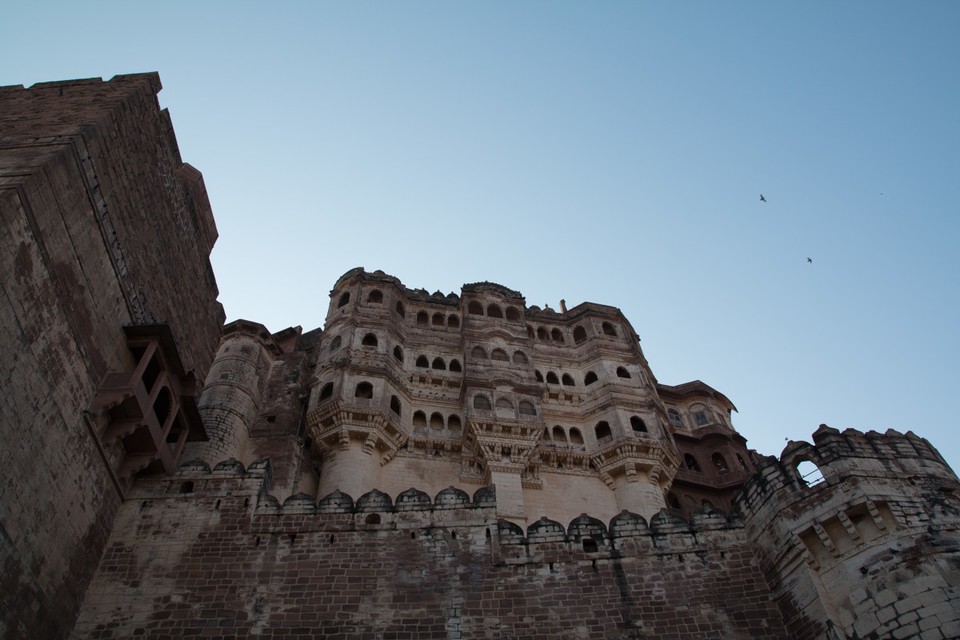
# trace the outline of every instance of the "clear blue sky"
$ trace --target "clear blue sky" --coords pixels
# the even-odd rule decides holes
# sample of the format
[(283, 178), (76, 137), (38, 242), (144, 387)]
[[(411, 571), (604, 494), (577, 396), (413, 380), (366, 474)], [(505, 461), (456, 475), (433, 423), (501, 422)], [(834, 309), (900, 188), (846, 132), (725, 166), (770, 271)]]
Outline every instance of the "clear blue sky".
[(260, 321), (274, 332), (291, 325), (322, 326), (331, 286), (349, 268), (383, 269), (411, 287), (457, 292), (464, 282), (492, 280), (523, 292), (529, 304), (593, 301), (618, 306), (633, 323), (658, 380), (670, 385), (698, 378), (726, 393), (739, 408), (734, 424), (761, 453), (779, 454), (787, 439), (807, 439), (821, 421), (839, 428), (911, 430), (934, 441), (955, 469), (960, 469), (958, 382), (960, 279), (957, 248), (960, 233), (960, 2), (472, 2), (422, 3), (11, 2), (4, 9), (0, 56), (0, 85), (157, 70), (164, 84), (160, 104), (170, 109), (183, 157), (204, 173), (221, 236), (212, 257), (228, 317)]

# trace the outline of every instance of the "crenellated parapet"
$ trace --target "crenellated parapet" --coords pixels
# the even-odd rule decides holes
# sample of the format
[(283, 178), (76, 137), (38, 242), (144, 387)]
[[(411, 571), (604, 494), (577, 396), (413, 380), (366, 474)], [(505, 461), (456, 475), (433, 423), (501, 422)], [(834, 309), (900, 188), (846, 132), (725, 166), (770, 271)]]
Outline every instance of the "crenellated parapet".
[[(937, 624), (955, 625), (960, 633), (960, 619), (956, 613), (960, 607), (960, 495), (960, 482), (938, 452), (925, 440), (912, 433), (839, 430), (822, 425), (813, 435), (813, 443), (790, 442), (779, 457), (760, 460), (757, 473), (747, 484), (736, 502), (749, 540), (754, 547), (789, 624), (797, 625), (797, 638), (817, 638), (831, 629), (850, 637), (890, 637), (912, 637), (920, 633), (919, 621), (936, 619)], [(907, 607), (899, 603), (912, 596), (920, 596)]]

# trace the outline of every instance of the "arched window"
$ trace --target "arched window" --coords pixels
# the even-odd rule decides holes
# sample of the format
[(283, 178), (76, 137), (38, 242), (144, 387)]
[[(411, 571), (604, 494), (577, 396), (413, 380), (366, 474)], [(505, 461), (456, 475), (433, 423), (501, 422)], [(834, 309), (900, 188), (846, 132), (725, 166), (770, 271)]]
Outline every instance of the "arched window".
[(552, 434), (552, 440), (559, 442), (567, 442), (566, 434), (564, 430), (561, 426), (558, 425), (553, 427)]
[(416, 367), (425, 368), (429, 368), (429, 363), (428, 358), (424, 355), (420, 355), (416, 360)]
[(513, 362), (517, 364), (528, 364), (529, 362), (527, 356), (521, 351), (515, 351), (513, 355)]
[(632, 377), (626, 368), (621, 366), (622, 367), (618, 367), (616, 372), (618, 377), (628, 379)]
[(442, 430), (444, 427), (444, 419), (442, 415), (438, 412), (434, 412), (431, 416), (430, 421), (430, 427), (437, 430)]
[(536, 381), (540, 382), (544, 382), (544, 379), (542, 374), (539, 370), (535, 370), (535, 377)]
[(689, 470), (698, 472), (700, 471), (700, 467), (697, 461), (691, 454), (687, 453), (688, 454), (684, 454), (684, 459), (685, 465)]
[(811, 461), (805, 459), (800, 461), (796, 464), (795, 469), (802, 483), (811, 487), (819, 484), (825, 481), (825, 478), (817, 465)]
[(433, 314), (432, 319), (432, 326), (443, 327), (445, 324), (445, 316), (441, 313), (438, 312)]
[(575, 386), (574, 380), (570, 374), (564, 373), (561, 378), (562, 384), (565, 386)]
[(350, 299), (350, 292), (346, 292), (341, 295), (337, 307), (340, 308), (344, 306), (349, 303)]
[(728, 471), (729, 469), (725, 460), (723, 456), (719, 452), (715, 452), (712, 456), (712, 462), (717, 469), (722, 472)]
[(512, 403), (509, 399), (501, 397), (497, 399), (496, 404), (496, 408), (499, 410), (507, 410), (512, 412), (515, 409)]
[(584, 342), (587, 338), (586, 332), (583, 327), (578, 325), (574, 330), (573, 334), (576, 345)]
[(367, 302), (371, 304), (381, 304), (383, 300), (383, 295), (381, 291), (375, 289), (370, 291), (368, 295)]
[(743, 458), (738, 454), (737, 453), (736, 458), (741, 469), (745, 470), (749, 469), (748, 468)]
[(549, 335), (547, 331), (544, 327), (537, 327), (537, 339), (545, 341), (549, 339)]
[(365, 346), (374, 346), (374, 347), (378, 345), (378, 341), (376, 335), (372, 333), (367, 333), (362, 340), (362, 345)]
[(365, 381), (360, 383), (356, 385), (355, 396), (356, 398), (367, 399), (371, 399), (373, 396), (373, 385), (370, 383)]
[(520, 415), (529, 415), (533, 416), (537, 415), (534, 405), (530, 402), (526, 401), (521, 401), (518, 406), (518, 410)]
[(447, 326), (452, 329), (459, 328), (460, 324), (459, 317), (456, 315), (450, 315), (447, 319)]
[(506, 319), (510, 321), (520, 321), (520, 314), (517, 308), (509, 305), (506, 309)]
[(452, 430), (459, 430), (462, 428), (461, 419), (456, 414), (449, 416), (447, 423), (447, 427)]
[(499, 306), (491, 303), (487, 308), (487, 316), (495, 318), (503, 318), (503, 314)]
[(584, 378), (584, 382), (585, 386), (597, 382), (598, 379), (597, 374), (592, 371), (588, 371)]
[(563, 343), (564, 339), (563, 335), (560, 329), (554, 327), (551, 332), (551, 336), (552, 340), (556, 342)]
[(475, 409), (488, 411), (492, 409), (491, 404), (489, 398), (485, 395), (481, 394), (477, 394), (474, 398), (473, 405)]
[(332, 340), (330, 344), (330, 352), (334, 351), (340, 348), (341, 344), (341, 336), (335, 336)]
[(332, 397), (334, 387), (333, 382), (329, 382), (322, 387), (318, 398), (318, 402), (321, 402)]
[(584, 441), (583, 437), (579, 429), (575, 428), (571, 428), (569, 434), (570, 443), (577, 445), (583, 445)]
[(638, 416), (631, 416), (630, 420), (632, 428), (634, 432), (643, 433), (647, 432), (648, 430), (644, 421)]
[(681, 508), (680, 502), (676, 495), (672, 493), (668, 493), (667, 499), (668, 505), (672, 508), (677, 509)]
[(393, 354), (396, 360), (402, 363), (403, 361), (403, 352), (401, 347), (398, 345), (393, 349)]
[(597, 440), (599, 441), (604, 438), (608, 438), (612, 437), (611, 429), (609, 423), (605, 421), (599, 421), (595, 427), (595, 435)]
[(414, 427), (426, 427), (426, 414), (422, 411), (416, 411), (413, 416), (413, 423)]
[(551, 371), (546, 374), (546, 382), (549, 384), (559, 384), (559, 380), (557, 374)]
[(479, 346), (475, 346), (471, 352), (471, 356), (475, 359), (486, 359), (487, 355), (483, 348)]
[(669, 421), (676, 426), (681, 427), (685, 427), (681, 416), (677, 410), (670, 408), (667, 413)]
[(696, 426), (704, 426), (709, 424), (709, 419), (706, 411), (701, 409), (694, 411), (693, 416)]
[(405, 317), (405, 308), (402, 302), (401, 301), (397, 301), (395, 308), (396, 313), (402, 318)]
[(428, 326), (429, 322), (429, 314), (425, 311), (421, 311), (417, 313), (416, 320), (417, 325), (423, 327)]
[(535, 338), (535, 333), (533, 328), (529, 325), (527, 325), (527, 332), (528, 338), (532, 339), (531, 340)]
[(449, 370), (453, 372), (461, 372), (462, 370), (461, 365), (457, 359), (450, 360)]
[(433, 360), (432, 365), (432, 369), (439, 370), (446, 370), (446, 366), (444, 361), (438, 357)]
[(608, 322), (604, 322), (602, 325), (602, 330), (605, 335), (616, 337), (617, 333), (613, 325)]
[(471, 301), (468, 306), (468, 313), (472, 315), (483, 315), (483, 308), (481, 303), (477, 301)]
[(503, 349), (495, 348), (491, 353), (491, 360), (503, 361), (510, 362), (506, 352)]
[(391, 411), (399, 416), (401, 413), (401, 405), (400, 401), (396, 395), (391, 395), (390, 407)]

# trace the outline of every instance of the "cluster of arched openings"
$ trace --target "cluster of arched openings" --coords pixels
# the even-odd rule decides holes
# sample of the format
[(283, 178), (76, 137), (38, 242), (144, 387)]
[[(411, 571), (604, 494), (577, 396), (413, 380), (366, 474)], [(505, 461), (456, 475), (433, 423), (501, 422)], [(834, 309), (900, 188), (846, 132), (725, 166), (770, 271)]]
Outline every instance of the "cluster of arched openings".
[[(559, 376), (553, 371), (548, 371), (545, 377), (539, 370), (535, 370), (535, 377), (538, 382), (546, 382), (546, 384), (560, 384), (564, 386), (575, 386), (574, 378), (569, 374), (565, 373)], [(591, 370), (584, 375), (584, 386), (588, 386), (598, 381), (599, 378), (595, 372)], [(617, 368), (616, 373), (618, 378), (629, 379), (633, 377), (625, 367), (621, 366)]]
[(486, 316), (493, 318), (504, 318), (509, 321), (520, 321), (521, 317), (519, 310), (513, 306), (507, 306), (505, 312), (499, 305), (492, 303), (488, 304), (485, 311), (481, 302), (475, 300), (468, 303), (467, 312), (470, 315)]
[[(729, 472), (730, 468), (726, 459), (720, 452), (714, 452), (711, 456), (711, 462), (718, 472), (723, 473)], [(689, 471), (701, 472), (701, 467), (697, 458), (693, 454), (687, 453), (684, 456), (684, 464)], [(748, 468), (743, 458), (739, 454), (735, 454), (738, 465), (742, 470), (747, 470)]]
[[(571, 427), (568, 432), (565, 428), (559, 425), (555, 425), (552, 429), (548, 429), (545, 433), (546, 437), (554, 442), (576, 444), (574, 445), (584, 445), (583, 435), (577, 427)], [(604, 443), (613, 437), (612, 431), (609, 421), (602, 420), (597, 422), (594, 428), (594, 434), (595, 438), (598, 443)], [(632, 431), (636, 434), (648, 433), (648, 429), (646, 424), (643, 419), (633, 414), (630, 419)]]
[[(503, 397), (498, 397), (495, 404), (497, 410), (505, 410), (511, 412), (517, 411), (519, 415), (532, 416), (537, 416), (536, 408), (532, 402), (524, 400), (519, 401), (516, 410), (513, 403), (509, 398)], [(473, 399), (473, 408), (480, 411), (493, 411), (494, 406), (491, 402), (490, 397), (485, 394), (481, 393), (475, 395)]]
[(425, 311), (418, 311), (416, 318), (416, 323), (418, 327), (427, 328), (425, 327), (459, 329), (460, 325), (460, 320), (458, 315), (454, 314), (447, 316), (440, 312), (433, 313), (432, 316)]
[[(500, 348), (493, 348), (489, 355), (489, 359), (496, 361), (509, 362), (516, 364), (529, 364), (529, 359), (525, 353), (518, 350), (513, 353), (512, 360), (505, 350)], [(488, 359), (488, 355), (485, 349), (478, 345), (471, 350), (471, 357), (475, 360), (483, 360)]]
[[(435, 357), (431, 362), (428, 357), (424, 355), (419, 355), (415, 362), (416, 367), (421, 368), (429, 368), (435, 370), (447, 370), (448, 367), (443, 358)], [(449, 370), (453, 372), (462, 372), (462, 367), (460, 363), (457, 359), (451, 359), (449, 363)]]
[(441, 430), (445, 428), (457, 431), (461, 430), (462, 426), (461, 418), (456, 414), (451, 414), (445, 418), (440, 412), (433, 412), (430, 416), (428, 421), (425, 411), (418, 410), (413, 413), (412, 423), (415, 428), (429, 427), (435, 430)]

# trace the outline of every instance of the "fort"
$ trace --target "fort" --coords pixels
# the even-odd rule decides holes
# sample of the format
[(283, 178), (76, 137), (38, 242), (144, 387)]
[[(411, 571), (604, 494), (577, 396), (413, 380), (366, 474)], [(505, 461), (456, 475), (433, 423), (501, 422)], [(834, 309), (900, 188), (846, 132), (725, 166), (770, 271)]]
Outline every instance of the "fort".
[(218, 235), (201, 174), (181, 159), (168, 113), (159, 107), (157, 73), (0, 88), (0, 336), (0, 469), (0, 536), (4, 569), (0, 584), (0, 636), (7, 638), (720, 638), (835, 639), (960, 637), (960, 481), (933, 446), (912, 432), (815, 429), (809, 442), (790, 442), (778, 458), (753, 452), (731, 423), (731, 399), (702, 381), (662, 385), (650, 369), (633, 326), (616, 307), (592, 303), (554, 309), (527, 305), (522, 293), (491, 282), (465, 284), (457, 294), (412, 289), (382, 271), (348, 270), (333, 286), (323, 328), (271, 331), (253, 320), (226, 323), (208, 256)]

